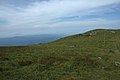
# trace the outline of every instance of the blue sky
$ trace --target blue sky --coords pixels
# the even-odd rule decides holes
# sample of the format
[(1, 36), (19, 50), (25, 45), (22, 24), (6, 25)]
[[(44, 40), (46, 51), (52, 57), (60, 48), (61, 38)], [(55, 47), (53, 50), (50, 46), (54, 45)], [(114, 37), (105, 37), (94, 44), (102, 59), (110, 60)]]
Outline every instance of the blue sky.
[(105, 28), (106, 29), (120, 29), (120, 0), (0, 0), (0, 38), (7, 37), (21, 36), (28, 35), (48, 34), (66, 34), (70, 35), (73, 34), (80, 33), (93, 29)]

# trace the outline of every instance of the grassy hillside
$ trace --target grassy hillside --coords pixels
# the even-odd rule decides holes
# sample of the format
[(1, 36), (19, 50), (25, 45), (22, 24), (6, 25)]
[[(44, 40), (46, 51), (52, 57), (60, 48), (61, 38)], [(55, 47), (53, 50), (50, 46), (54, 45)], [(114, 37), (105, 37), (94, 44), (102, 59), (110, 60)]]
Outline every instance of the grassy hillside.
[(0, 80), (120, 80), (120, 30), (104, 30), (100, 29), (102, 30), (95, 30), (87, 32), (83, 34), (80, 34), (67, 37), (58, 40), (47, 44), (34, 45), (30, 46), (12, 47), (0, 47)]

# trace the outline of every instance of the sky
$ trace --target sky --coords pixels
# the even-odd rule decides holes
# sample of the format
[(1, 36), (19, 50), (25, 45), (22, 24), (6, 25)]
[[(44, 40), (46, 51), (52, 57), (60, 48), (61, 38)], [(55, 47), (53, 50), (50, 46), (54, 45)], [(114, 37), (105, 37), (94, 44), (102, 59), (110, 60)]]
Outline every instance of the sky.
[(90, 30), (95, 29), (120, 29), (120, 0), (0, 0), (0, 38), (12, 37), (17, 36), (33, 35), (46, 34), (68, 34), (68, 35), (80, 33)]

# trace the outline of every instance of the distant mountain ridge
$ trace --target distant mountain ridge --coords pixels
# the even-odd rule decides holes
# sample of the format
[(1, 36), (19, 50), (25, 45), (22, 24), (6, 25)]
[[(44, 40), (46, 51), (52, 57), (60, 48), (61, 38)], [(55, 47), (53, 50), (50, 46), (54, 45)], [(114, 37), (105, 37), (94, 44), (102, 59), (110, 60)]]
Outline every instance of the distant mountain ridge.
[(38, 35), (24, 36), (20, 36), (8, 38), (0, 38), (0, 46), (22, 46), (34, 44), (45, 43), (47, 43), (58, 39), (64, 36), (65, 35), (59, 34), (40, 34), (42, 35)]

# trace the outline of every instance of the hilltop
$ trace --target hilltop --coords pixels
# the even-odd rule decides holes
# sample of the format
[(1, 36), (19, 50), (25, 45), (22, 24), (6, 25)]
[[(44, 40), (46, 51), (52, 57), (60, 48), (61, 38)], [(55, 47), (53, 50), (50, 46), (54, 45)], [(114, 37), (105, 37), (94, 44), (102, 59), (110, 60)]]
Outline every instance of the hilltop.
[(81, 34), (79, 34), (62, 38), (58, 40), (45, 44), (40, 44), (28, 46), (8, 47), (0, 47), (0, 80), (119, 80), (120, 78), (120, 30), (112, 30), (98, 29), (96, 30), (88, 31), (88, 32)]

